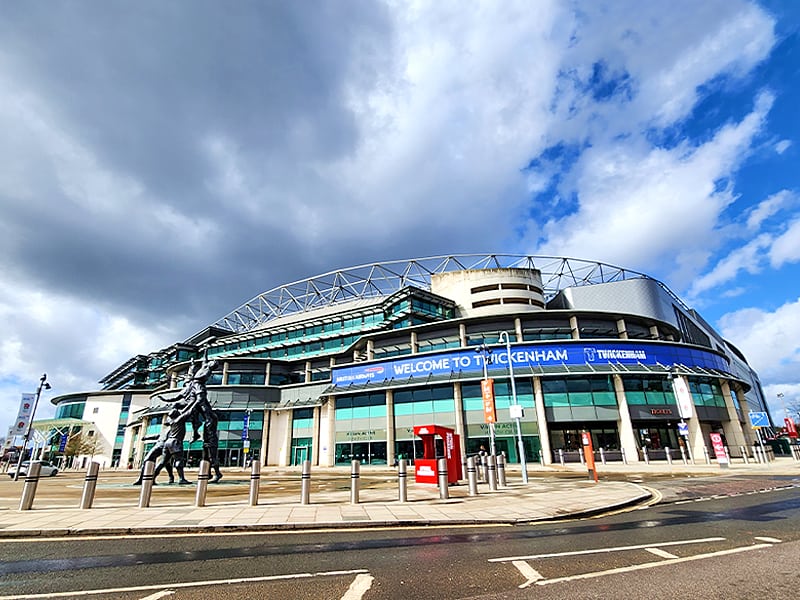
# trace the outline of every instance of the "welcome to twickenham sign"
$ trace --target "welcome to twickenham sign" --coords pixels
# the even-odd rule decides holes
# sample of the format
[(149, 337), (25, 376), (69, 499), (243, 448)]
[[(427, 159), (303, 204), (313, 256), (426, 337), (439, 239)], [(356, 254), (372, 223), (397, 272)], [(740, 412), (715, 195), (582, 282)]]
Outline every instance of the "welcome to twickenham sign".
[[(710, 351), (670, 344), (640, 342), (636, 343), (614, 342), (589, 343), (577, 341), (552, 344), (527, 344), (515, 345), (511, 350), (512, 366), (517, 369), (553, 366), (582, 366), (594, 364), (605, 364), (663, 366), (678, 364), (690, 367), (697, 367), (728, 372), (730, 367), (724, 357)], [(455, 373), (480, 375), (483, 368), (483, 356), (471, 348), (448, 352), (423, 354), (332, 369), (333, 386), (342, 386), (363, 383), (377, 383), (394, 379), (420, 378)], [(508, 356), (505, 347), (496, 345), (491, 356), (494, 364), (507, 366)]]

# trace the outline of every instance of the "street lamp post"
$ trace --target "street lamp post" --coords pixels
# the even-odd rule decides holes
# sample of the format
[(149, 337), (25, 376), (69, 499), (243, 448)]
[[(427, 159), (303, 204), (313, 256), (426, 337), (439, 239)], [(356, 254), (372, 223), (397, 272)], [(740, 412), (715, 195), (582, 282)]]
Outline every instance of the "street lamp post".
[(505, 339), (509, 376), (511, 384), (512, 400), (512, 404), (516, 407), (515, 412), (514, 419), (516, 423), (518, 450), (520, 458), (523, 482), (528, 484), (528, 477), (525, 452), (521, 429), (521, 423), (522, 409), (518, 402), (516, 391), (511, 353), (510, 340), (508, 332), (502, 331), (499, 338), (501, 342)]
[[(17, 467), (14, 477), (14, 481), (18, 481), (22, 461), (31, 433), (37, 407), (43, 389), (51, 389), (50, 384), (46, 381), (47, 377), (45, 373), (40, 377), (40, 382), (36, 391), (34, 402), (27, 429), (25, 434), (23, 444), (18, 459)], [(31, 458), (31, 463), (33, 459), (33, 452)]]
[[(488, 382), (488, 364), (491, 363), (491, 349), (487, 347), (485, 343), (478, 346), (475, 351), (482, 355), (483, 371), (483, 380)], [(495, 437), (494, 422), (489, 423), (490, 443), (490, 451), (492, 456), (496, 455)]]

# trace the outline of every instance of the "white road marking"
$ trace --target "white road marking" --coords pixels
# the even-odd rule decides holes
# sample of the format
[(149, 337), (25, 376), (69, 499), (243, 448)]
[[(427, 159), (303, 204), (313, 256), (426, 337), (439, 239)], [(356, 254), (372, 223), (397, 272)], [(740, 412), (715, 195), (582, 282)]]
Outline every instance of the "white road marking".
[(362, 573), (357, 575), (345, 594), (342, 596), (341, 600), (361, 600), (362, 596), (370, 589), (374, 579), (371, 575)]
[(649, 547), (644, 549), (653, 554), (662, 558), (670, 559), (674, 558), (678, 558), (677, 556), (661, 549), (653, 547)]
[(748, 546), (735, 548), (726, 550), (680, 558), (671, 559), (616, 568), (603, 571), (587, 573), (564, 577), (537, 581), (535, 585), (548, 585), (552, 584), (599, 577), (608, 575), (624, 573), (692, 561), (721, 556), (739, 553), (757, 549), (772, 548), (772, 544), (759, 544)]
[[(210, 587), (208, 586), (250, 583), (298, 579), (307, 579), (315, 577), (344, 575), (368, 573), (365, 569), (354, 569), (356, 570), (333, 571), (310, 573), (299, 573), (283, 575), (228, 579), (175, 583), (168, 585), (171, 588)], [(0, 596), (0, 600), (21, 600), (78, 597), (129, 592), (157, 590), (163, 590), (164, 584), (158, 585), (136, 586), (131, 587), (73, 591), (69, 592)]]
[(176, 592), (172, 590), (162, 590), (162, 591), (149, 595), (140, 600), (158, 600), (163, 597), (171, 595)]
[(759, 541), (771, 543), (781, 543), (782, 540), (770, 537), (764, 537), (756, 536), (754, 539)]
[(526, 580), (526, 582), (520, 585), (519, 588), (525, 588), (539, 580), (543, 579), (543, 576), (534, 569), (527, 563), (523, 561), (512, 561), (512, 563), (520, 572)]
[(517, 560), (526, 560), (567, 556), (571, 556), (632, 550), (646, 549), (654, 547), (674, 546), (679, 545), (724, 541), (726, 538), (718, 537), (706, 538), (665, 542), (654, 544), (647, 544), (586, 550), (558, 553), (551, 553), (523, 556), (506, 557), (489, 559), (489, 562), (507, 562)]

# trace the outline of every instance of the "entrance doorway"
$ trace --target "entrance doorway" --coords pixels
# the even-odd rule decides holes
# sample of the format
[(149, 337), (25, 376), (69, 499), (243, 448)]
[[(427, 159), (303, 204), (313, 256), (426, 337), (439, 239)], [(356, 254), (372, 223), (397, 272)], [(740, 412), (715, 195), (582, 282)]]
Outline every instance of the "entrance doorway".
[(292, 461), (291, 465), (302, 465), (304, 461), (309, 460), (309, 446), (294, 446), (293, 449)]

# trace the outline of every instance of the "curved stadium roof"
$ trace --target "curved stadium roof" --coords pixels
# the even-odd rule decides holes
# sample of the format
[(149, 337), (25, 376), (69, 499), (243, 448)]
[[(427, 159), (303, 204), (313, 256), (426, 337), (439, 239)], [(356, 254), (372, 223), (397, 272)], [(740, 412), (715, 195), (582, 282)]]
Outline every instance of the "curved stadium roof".
[(260, 294), (217, 321), (212, 325), (239, 333), (248, 332), (276, 318), (361, 299), (385, 297), (406, 287), (411, 286), (430, 291), (431, 275), (464, 270), (508, 268), (538, 270), (541, 274), (546, 301), (565, 288), (632, 279), (646, 278), (655, 281), (681, 304), (684, 304), (666, 286), (645, 274), (601, 262), (562, 257), (507, 254), (458, 254), (372, 263), (333, 271), (280, 286)]

